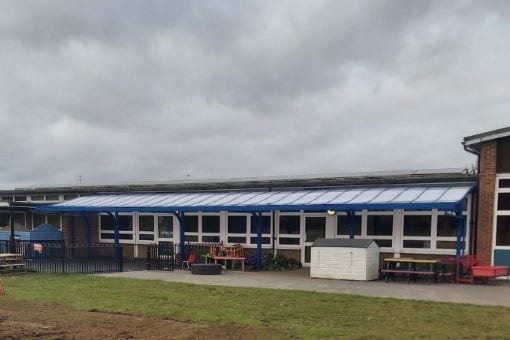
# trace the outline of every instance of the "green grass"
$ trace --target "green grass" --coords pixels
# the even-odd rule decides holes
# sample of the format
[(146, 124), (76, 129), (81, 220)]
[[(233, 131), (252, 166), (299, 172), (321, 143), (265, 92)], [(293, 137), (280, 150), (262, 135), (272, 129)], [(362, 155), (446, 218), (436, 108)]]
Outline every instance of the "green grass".
[(218, 287), (166, 282), (89, 276), (32, 274), (27, 276), (4, 277), (7, 294), (3, 299), (25, 300), (66, 305), (79, 310), (99, 310), (169, 317), (178, 319), (201, 321), (212, 323), (244, 325), (274, 330), (280, 334), (294, 337), (313, 338), (321, 337), (388, 338), (509, 338), (510, 308), (364, 297), (349, 295), (265, 289)]

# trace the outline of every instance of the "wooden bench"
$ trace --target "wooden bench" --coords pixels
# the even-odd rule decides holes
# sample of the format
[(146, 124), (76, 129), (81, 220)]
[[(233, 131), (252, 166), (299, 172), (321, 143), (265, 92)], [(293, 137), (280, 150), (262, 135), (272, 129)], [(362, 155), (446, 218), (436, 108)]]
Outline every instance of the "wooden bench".
[(0, 254), (0, 273), (20, 272), (25, 270), (25, 264), (23, 261), (23, 256), (19, 254)]
[(240, 262), (242, 271), (246, 270), (245, 269), (245, 262), (246, 258), (244, 255), (244, 250), (240, 244), (238, 244), (231, 247), (226, 247), (220, 250), (220, 251), (217, 255), (215, 251), (213, 251), (214, 255), (211, 254), (215, 264), (219, 261), (224, 261), (225, 267), (226, 269), (228, 260), (232, 261), (232, 269), (235, 263)]

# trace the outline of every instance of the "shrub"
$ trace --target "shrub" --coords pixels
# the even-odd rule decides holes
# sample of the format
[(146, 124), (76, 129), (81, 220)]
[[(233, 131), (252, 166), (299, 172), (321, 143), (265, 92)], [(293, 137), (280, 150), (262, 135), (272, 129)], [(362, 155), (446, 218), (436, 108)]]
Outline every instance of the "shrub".
[(295, 259), (286, 257), (282, 255), (277, 255), (274, 257), (270, 254), (265, 254), (262, 259), (262, 270), (268, 270), (281, 271), (288, 270), (297, 269), (302, 267), (302, 263)]

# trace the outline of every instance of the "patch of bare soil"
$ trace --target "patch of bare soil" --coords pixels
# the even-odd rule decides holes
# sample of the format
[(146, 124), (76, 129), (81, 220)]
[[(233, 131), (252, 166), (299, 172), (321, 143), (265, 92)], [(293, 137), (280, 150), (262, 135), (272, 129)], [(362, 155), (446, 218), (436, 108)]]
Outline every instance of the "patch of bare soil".
[(0, 339), (102, 339), (106, 338), (121, 339), (248, 339), (274, 338), (276, 334), (270, 334), (263, 330), (248, 327), (232, 326), (220, 326), (189, 321), (182, 321), (165, 318), (149, 317), (125, 314), (119, 314), (100, 311), (77, 311), (67, 307), (58, 305), (19, 301), (15, 301), (4, 297), (0, 297)]

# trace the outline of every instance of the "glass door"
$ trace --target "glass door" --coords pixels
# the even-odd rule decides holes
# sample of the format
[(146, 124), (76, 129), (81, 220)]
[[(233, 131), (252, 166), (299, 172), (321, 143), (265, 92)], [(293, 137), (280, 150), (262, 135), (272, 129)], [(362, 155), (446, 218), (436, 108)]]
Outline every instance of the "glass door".
[(310, 266), (311, 249), (311, 245), (319, 238), (325, 238), (326, 230), (326, 216), (305, 216), (304, 231), (304, 240), (302, 252), (302, 262), (304, 266)]
[(174, 217), (171, 215), (158, 215), (156, 223), (157, 223), (158, 237), (158, 242), (172, 242), (173, 240), (174, 228)]

